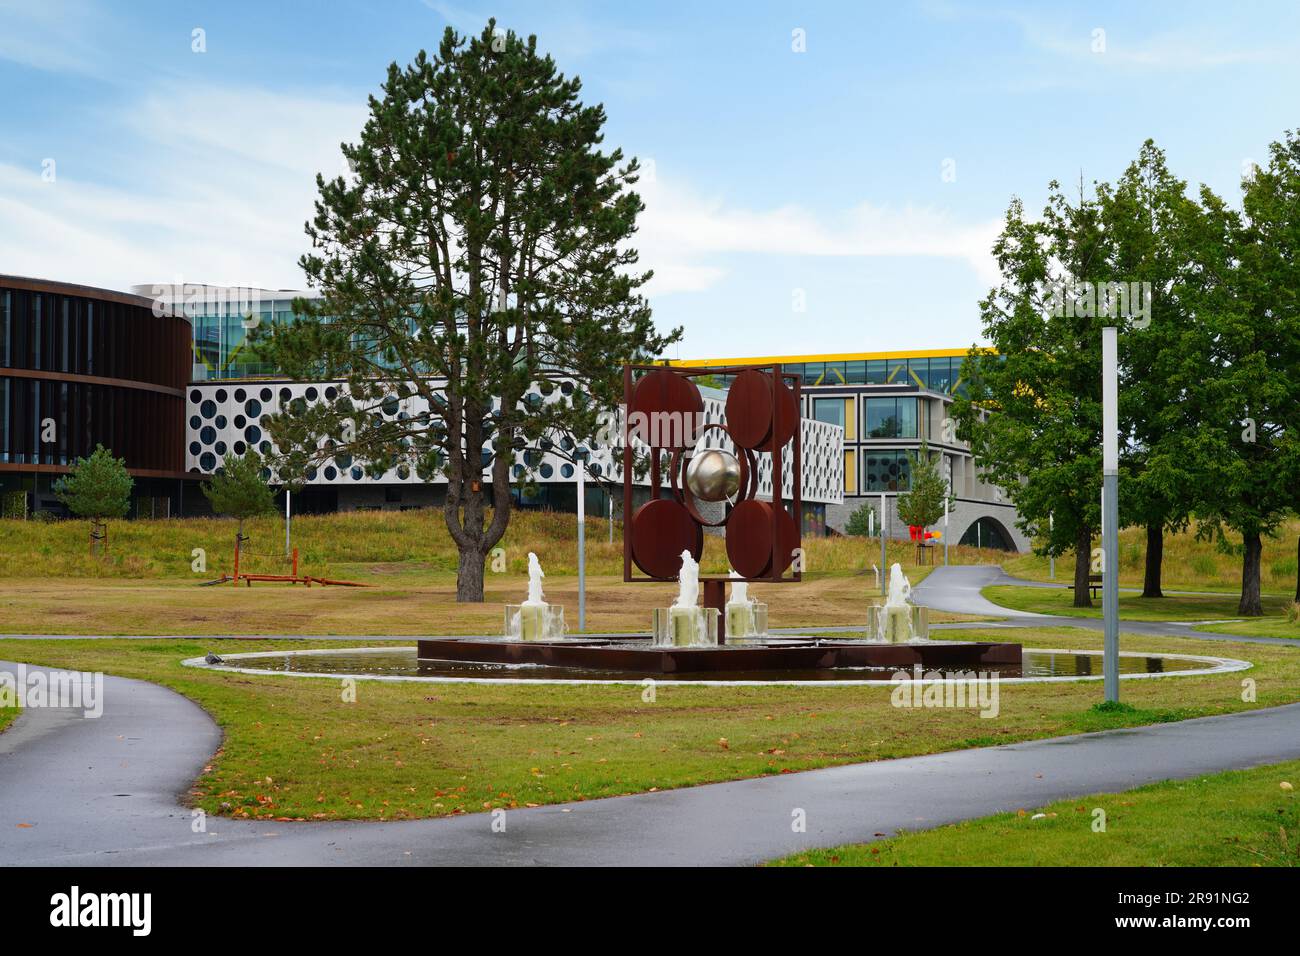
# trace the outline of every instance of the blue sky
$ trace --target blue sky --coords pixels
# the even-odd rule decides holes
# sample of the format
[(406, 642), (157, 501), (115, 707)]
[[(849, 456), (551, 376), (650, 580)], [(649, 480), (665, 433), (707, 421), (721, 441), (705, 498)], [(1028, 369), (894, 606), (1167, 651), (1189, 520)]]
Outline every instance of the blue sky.
[[(976, 305), (995, 277), (988, 249), (1012, 195), (1041, 209), (1048, 181), (1114, 179), (1150, 136), (1165, 148), (1177, 175), (1235, 198), (1242, 170), (1298, 119), (1290, 105), (1300, 84), (1300, 7), (1282, 3), (733, 3), (448, 3), (414, 0), (259, 2), (0, 1), (0, 271), (121, 288), (137, 283), (189, 281), (297, 288), (316, 171), (341, 172), (338, 142), (354, 139), (388, 63), (435, 47), (445, 25), (477, 31), (489, 16), (538, 40), (608, 113), (607, 142), (654, 165), (637, 245), (656, 278), (648, 290), (660, 326), (684, 326), (683, 358), (964, 346), (981, 339)], [(194, 29), (204, 30), (207, 52), (192, 52)]]

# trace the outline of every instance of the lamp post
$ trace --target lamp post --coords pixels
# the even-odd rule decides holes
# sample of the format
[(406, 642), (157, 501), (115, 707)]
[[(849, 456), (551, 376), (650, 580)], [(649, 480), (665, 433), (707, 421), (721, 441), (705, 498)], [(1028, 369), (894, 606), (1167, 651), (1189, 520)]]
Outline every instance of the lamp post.
[(886, 497), (883, 491), (880, 496), (880, 543), (881, 551), (880, 576), (881, 594), (886, 596), (887, 590), (886, 582), (887, 576), (886, 535)]
[(578, 628), (580, 632), (585, 632), (585, 485), (587, 454), (586, 448), (578, 448), (575, 454), (577, 469), (577, 537), (578, 559), (578, 609), (579, 621)]
[(291, 551), (291, 502), (290, 504), (291, 493), (287, 484), (285, 487), (285, 555), (289, 558)]
[[(1049, 552), (1049, 578), (1055, 580), (1055, 561), (1054, 552)], [(1054, 514), (1049, 512), (1049, 539), (1054, 532)]]
[(1117, 327), (1109, 326), (1102, 329), (1103, 486), (1102, 493), (1102, 556), (1104, 637), (1103, 670), (1105, 699), (1109, 702), (1119, 702), (1118, 652), (1118, 494)]

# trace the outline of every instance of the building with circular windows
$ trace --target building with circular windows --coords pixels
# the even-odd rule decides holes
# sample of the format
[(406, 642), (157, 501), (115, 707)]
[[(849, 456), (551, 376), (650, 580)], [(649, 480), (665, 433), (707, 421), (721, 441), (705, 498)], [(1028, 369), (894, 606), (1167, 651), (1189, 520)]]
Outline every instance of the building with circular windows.
[(77, 460), (102, 445), (124, 461), (134, 480), (132, 514), (167, 515), (181, 512), (185, 495), (185, 399), (191, 368), (192, 329), (186, 318), (155, 310), (153, 300), (119, 292), (45, 280), (0, 275), (0, 491), (11, 509), (17, 492), (24, 492), (27, 510), (63, 511), (50, 486)]

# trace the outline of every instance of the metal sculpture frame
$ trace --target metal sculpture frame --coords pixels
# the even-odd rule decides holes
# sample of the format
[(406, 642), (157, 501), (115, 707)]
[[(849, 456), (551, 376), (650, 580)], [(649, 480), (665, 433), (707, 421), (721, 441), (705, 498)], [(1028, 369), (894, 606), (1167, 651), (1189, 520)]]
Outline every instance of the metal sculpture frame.
[[(664, 543), (675, 533), (691, 533), (683, 524), (671, 532), (648, 520), (637, 521), (635, 517), (656, 501), (676, 502), (692, 524), (702, 553), (704, 528), (722, 528), (727, 535), (736, 530), (737, 548), (768, 535), (770, 543), (762, 573), (731, 576), (701, 575), (703, 604), (719, 609), (719, 641), (725, 642), (725, 589), (728, 582), (794, 583), (802, 579), (801, 562), (795, 559), (802, 549), (802, 403), (801, 376), (783, 372), (780, 364), (681, 368), (667, 365), (624, 365), (623, 473), (624, 582), (659, 583), (676, 579), (676, 573), (651, 574), (636, 557), (639, 543), (652, 554), (684, 542)], [(664, 402), (671, 387), (677, 400), (704, 407), (695, 378), (729, 375), (743, 382), (741, 391), (728, 394), (726, 423), (711, 423), (692, 433), (690, 445), (680, 433), (681, 444), (658, 444), (653, 441), (664, 437), (654, 428), (643, 442), (650, 455), (650, 500), (633, 510), (634, 453), (629, 420), (636, 408), (636, 386), (649, 374), (674, 377), (657, 379)], [(740, 486), (734, 501), (729, 501), (721, 521), (707, 521), (696, 509), (684, 477), (695, 443), (708, 429), (725, 432), (734, 447), (740, 470)], [(757, 499), (758, 457), (762, 453), (771, 454), (772, 493), (770, 503)], [(786, 445), (791, 445), (791, 513), (787, 511), (782, 485), (782, 466)], [(748, 502), (759, 502), (758, 509), (747, 508), (734, 529), (731, 525), (736, 510)], [(665, 488), (660, 460), (668, 454), (668, 482)], [(770, 526), (762, 528), (764, 508), (770, 515)], [(771, 416), (765, 427), (766, 410), (754, 406), (765, 404)], [(737, 437), (735, 427), (748, 434)], [(779, 553), (788, 549), (789, 561)]]

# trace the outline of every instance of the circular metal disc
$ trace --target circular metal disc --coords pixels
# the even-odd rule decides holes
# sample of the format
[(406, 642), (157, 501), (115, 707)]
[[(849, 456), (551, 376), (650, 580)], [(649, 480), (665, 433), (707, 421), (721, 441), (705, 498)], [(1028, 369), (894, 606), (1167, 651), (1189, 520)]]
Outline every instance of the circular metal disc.
[[(638, 434), (646, 442), (652, 434), (658, 437), (658, 447), (679, 447), (689, 440), (696, 424), (695, 417), (688, 419), (683, 416), (696, 416), (703, 412), (703, 399), (697, 386), (688, 378), (670, 369), (657, 369), (642, 376), (634, 385), (629, 410), (629, 430), (652, 429), (651, 434)], [(630, 417), (638, 412), (651, 420), (640, 424)], [(653, 419), (664, 414), (681, 417)]]
[[(750, 499), (737, 505), (732, 511), (727, 524), (726, 547), (731, 566), (745, 578), (770, 577), (773, 553), (772, 515), (773, 505), (769, 502)], [(783, 507), (777, 510), (779, 542), (777, 549), (779, 571), (783, 573), (793, 561), (793, 552), (799, 542), (798, 527)]]
[(697, 562), (703, 552), (703, 529), (691, 516), (683, 505), (673, 499), (656, 499), (645, 503), (634, 512), (631, 523), (632, 558), (637, 567), (650, 577), (667, 580), (676, 580), (681, 568), (681, 553), (688, 550)]

